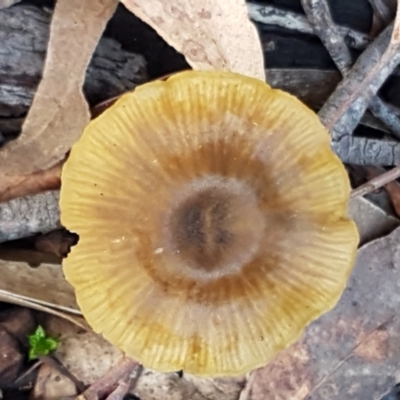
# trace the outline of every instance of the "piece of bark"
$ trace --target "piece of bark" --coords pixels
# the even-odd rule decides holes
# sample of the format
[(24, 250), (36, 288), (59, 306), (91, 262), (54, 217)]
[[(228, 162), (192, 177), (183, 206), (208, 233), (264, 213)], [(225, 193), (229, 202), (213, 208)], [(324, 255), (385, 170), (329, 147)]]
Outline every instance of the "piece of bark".
[(2, 242), (29, 236), (40, 232), (45, 233), (60, 227), (58, 203), (59, 192), (55, 191), (49, 191), (40, 194), (14, 199), (4, 203), (0, 203), (0, 243)]
[(168, 43), (185, 56), (186, 60), (192, 68), (199, 70), (227, 70), (265, 80), (263, 53), (257, 30), (248, 17), (245, 0), (204, 0), (200, 1), (194, 0), (121, 0), (125, 7), (150, 26)]
[[(49, 30), (51, 14), (40, 8), (30, 5), (23, 4), (1, 11), (0, 23), (0, 51), (2, 55), (0, 59), (0, 117), (17, 117), (25, 115), (32, 102), (37, 87), (41, 79), (49, 36)], [(99, 43), (87, 69), (83, 90), (86, 98), (92, 105), (131, 89), (147, 80), (147, 69), (145, 59), (140, 55), (123, 50), (118, 42), (109, 38), (102, 38)], [(13, 126), (6, 125), (8, 121), (4, 118), (4, 122), (0, 118), (0, 130), (15, 132), (16, 128), (21, 126), (21, 120), (16, 120)]]
[(356, 137), (346, 135), (332, 141), (332, 148), (342, 161), (341, 162), (359, 165), (390, 166), (395, 166), (400, 164), (400, 143), (393, 141), (385, 141), (385, 140)]

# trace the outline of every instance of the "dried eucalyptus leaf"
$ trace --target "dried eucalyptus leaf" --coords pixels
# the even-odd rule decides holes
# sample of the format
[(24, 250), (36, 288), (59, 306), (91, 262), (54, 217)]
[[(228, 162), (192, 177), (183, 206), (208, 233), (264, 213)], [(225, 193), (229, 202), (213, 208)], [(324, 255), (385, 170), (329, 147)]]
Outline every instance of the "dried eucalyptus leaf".
[(118, 2), (117, 0), (94, 1), (90, 0), (58, 0), (53, 14), (50, 31), (50, 36), (43, 76), (24, 124), (21, 135), (2, 149), (0, 155), (1, 174), (10, 175), (26, 174), (49, 168), (61, 160), (79, 137), (83, 129), (90, 119), (89, 109), (82, 91), (86, 70), (93, 53), (107, 22), (114, 12)]
[(196, 70), (208, 70), (213, 69), (228, 70), (264, 80), (265, 78), (262, 47), (255, 27), (248, 17), (248, 11), (244, 0), (204, 0), (200, 1), (194, 0), (122, 0), (123, 4), (138, 17), (149, 25), (168, 43), (184, 55), (187, 61)]
[(7, 261), (0, 259), (0, 271), (1, 275), (0, 288), (3, 292), (8, 292), (17, 296), (48, 306), (69, 312), (75, 313), (78, 308), (76, 302), (73, 288), (64, 278), (62, 270), (60, 265), (42, 264), (35, 268), (30, 267), (27, 263), (19, 262)]

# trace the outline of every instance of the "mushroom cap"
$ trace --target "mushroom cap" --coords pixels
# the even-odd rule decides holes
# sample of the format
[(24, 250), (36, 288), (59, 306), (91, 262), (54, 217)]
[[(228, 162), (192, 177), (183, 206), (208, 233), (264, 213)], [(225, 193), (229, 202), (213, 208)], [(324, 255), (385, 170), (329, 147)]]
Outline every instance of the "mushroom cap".
[(79, 141), (75, 144), (63, 169), (60, 202), (62, 225), (79, 235), (79, 240), (63, 263), (66, 278), (74, 286), (79, 306), (91, 327), (130, 356), (149, 368), (164, 372), (182, 370), (200, 376), (236, 376), (266, 364), (280, 351), (298, 339), (307, 324), (335, 306), (344, 289), (355, 259), (358, 237), (355, 225), (346, 215), (350, 186), (344, 166), (331, 150), (329, 135), (314, 113), (293, 96), (271, 88), (263, 81), (228, 72), (210, 71), (190, 71), (177, 74), (166, 80), (147, 83), (124, 95), (110, 108), (88, 125)]

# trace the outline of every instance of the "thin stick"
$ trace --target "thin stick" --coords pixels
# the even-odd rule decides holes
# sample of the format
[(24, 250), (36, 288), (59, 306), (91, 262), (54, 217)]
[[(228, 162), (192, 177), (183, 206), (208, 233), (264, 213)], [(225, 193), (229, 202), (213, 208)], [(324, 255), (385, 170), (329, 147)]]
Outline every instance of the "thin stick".
[(362, 196), (372, 192), (389, 183), (400, 177), (400, 166), (398, 166), (386, 172), (353, 190), (350, 197), (352, 198)]
[[(343, 36), (338, 28), (335, 24), (331, 15), (330, 8), (327, 0), (301, 0), (303, 8), (313, 28), (316, 35), (318, 36), (329, 53), (336, 66), (345, 78), (353, 65), (352, 57)], [(376, 118), (380, 119), (384, 124), (395, 136), (399, 137), (400, 133), (400, 120), (395, 114), (390, 112), (388, 105), (375, 95), (368, 104), (368, 108)], [(347, 134), (351, 134), (353, 130), (348, 130)], [(353, 129), (356, 127), (353, 124)]]
[(17, 198), (4, 203), (0, 203), (0, 243), (11, 240), (29, 236), (40, 232), (45, 233), (60, 227), (58, 201), (59, 191), (49, 191), (31, 196)]

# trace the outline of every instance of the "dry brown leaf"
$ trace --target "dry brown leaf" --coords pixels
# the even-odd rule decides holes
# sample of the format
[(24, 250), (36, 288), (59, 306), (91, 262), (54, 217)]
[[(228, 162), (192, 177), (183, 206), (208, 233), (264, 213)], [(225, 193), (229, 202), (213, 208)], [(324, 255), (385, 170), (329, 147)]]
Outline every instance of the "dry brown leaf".
[(249, 19), (246, 5), (244, 0), (151, 0), (120, 0), (128, 9), (154, 29), (168, 43), (184, 55), (187, 61), (194, 69), (201, 70), (219, 69), (232, 71), (265, 80), (262, 49), (256, 28)]
[(0, 188), (0, 202), (2, 202), (19, 197), (36, 194), (43, 191), (59, 189), (61, 181), (61, 175), (62, 163), (59, 163), (48, 169), (25, 175), (10, 175), (1, 177)]
[(87, 329), (88, 327), (81, 315), (76, 304), (74, 290), (64, 278), (60, 265), (42, 264), (36, 268), (30, 267), (27, 263), (21, 262), (6, 261), (0, 259), (0, 301), (11, 303), (52, 314), (67, 320), (82, 328)]
[(51, 167), (62, 159), (80, 135), (90, 118), (89, 108), (83, 95), (82, 88), (87, 67), (105, 26), (118, 4), (118, 0), (57, 0), (55, 9), (52, 19), (49, 42), (43, 76), (23, 127), (21, 135), (2, 149), (0, 153), (0, 164), (2, 168), (2, 174), (9, 175), (28, 174)]

